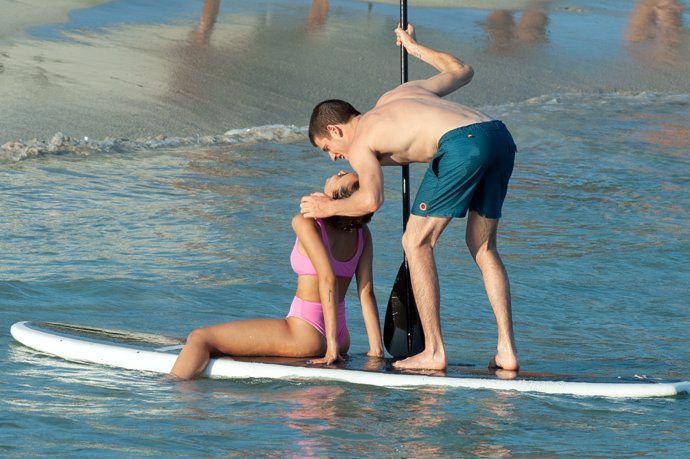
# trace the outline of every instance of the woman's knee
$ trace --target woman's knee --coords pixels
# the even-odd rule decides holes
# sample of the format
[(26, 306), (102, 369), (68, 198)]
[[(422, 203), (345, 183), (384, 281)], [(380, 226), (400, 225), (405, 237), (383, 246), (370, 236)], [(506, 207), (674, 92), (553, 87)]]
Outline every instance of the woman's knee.
[(188, 334), (186, 344), (189, 345), (208, 347), (209, 345), (209, 338), (207, 330), (204, 328), (198, 328), (193, 330)]

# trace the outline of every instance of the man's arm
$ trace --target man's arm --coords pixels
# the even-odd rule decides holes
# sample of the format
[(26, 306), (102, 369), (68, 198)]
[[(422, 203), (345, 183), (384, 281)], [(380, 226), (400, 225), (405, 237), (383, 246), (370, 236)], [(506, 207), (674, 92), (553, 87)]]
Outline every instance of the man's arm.
[(399, 27), (395, 29), (396, 37), (396, 44), (404, 46), (409, 54), (431, 65), (439, 71), (439, 74), (433, 76), (425, 80), (418, 80), (406, 84), (406, 86), (417, 86), (434, 93), (442, 97), (469, 83), (471, 81), (474, 74), (473, 68), (452, 55), (438, 51), (418, 43), (414, 37), (414, 30), (413, 25), (409, 24), (406, 32)]
[(384, 199), (383, 182), (383, 171), (375, 153), (362, 149), (360, 154), (350, 154), (350, 164), (358, 176), (360, 189), (347, 198), (334, 200), (322, 193), (312, 193), (311, 195), (302, 197), (300, 205), (300, 211), (305, 217), (314, 218), (326, 218), (334, 215), (347, 216), (360, 216), (377, 211), (383, 203)]

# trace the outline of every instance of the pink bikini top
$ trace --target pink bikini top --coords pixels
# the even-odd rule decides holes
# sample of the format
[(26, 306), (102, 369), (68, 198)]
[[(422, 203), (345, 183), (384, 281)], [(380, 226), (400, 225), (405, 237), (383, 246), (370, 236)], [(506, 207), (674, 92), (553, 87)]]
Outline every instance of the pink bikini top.
[[(328, 253), (336, 276), (345, 277), (353, 277), (363, 250), (363, 245), (362, 228), (359, 228), (357, 234), (357, 247), (355, 255), (348, 261), (340, 261), (334, 258), (330, 250), (330, 245), (324, 224), (321, 219), (314, 219), (319, 224), (323, 241)], [(316, 271), (311, 261), (307, 256), (300, 253), (298, 249), (298, 240), (296, 240), (290, 258), (291, 265), (295, 273), (299, 275), (317, 276)]]

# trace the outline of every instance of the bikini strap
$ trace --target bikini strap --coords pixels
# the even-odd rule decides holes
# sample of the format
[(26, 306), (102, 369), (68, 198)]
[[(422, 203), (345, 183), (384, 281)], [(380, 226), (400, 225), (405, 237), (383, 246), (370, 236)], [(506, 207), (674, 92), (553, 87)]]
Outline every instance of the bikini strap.
[(316, 221), (319, 226), (321, 231), (322, 239), (327, 250), (331, 257), (332, 257), (331, 251), (330, 248), (330, 243), (325, 227), (325, 222), (323, 222), (323, 220), (319, 218), (315, 218), (314, 220)]
[(359, 229), (358, 227), (357, 238), (357, 247), (356, 256), (358, 260), (363, 251), (364, 241), (363, 233), (363, 229), (361, 226)]
[[(339, 263), (348, 263), (339, 261), (334, 258), (330, 247), (330, 243), (325, 227), (325, 222), (319, 218), (315, 218), (315, 220), (318, 224), (321, 229), (322, 239), (331, 259)], [(349, 261), (356, 260), (358, 261), (363, 251), (364, 241), (363, 233), (363, 229), (361, 226), (357, 231), (357, 246), (355, 254)]]

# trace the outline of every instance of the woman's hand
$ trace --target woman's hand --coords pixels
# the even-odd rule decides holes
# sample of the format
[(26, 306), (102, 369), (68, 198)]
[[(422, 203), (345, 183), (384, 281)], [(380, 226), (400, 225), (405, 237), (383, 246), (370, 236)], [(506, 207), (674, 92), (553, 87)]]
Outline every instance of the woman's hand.
[(371, 349), (367, 352), (367, 356), (370, 357), (384, 358), (384, 353), (382, 349)]
[(323, 358), (315, 359), (307, 361), (307, 365), (331, 365), (337, 362), (344, 361), (337, 351), (333, 352), (327, 351), (325, 356)]

